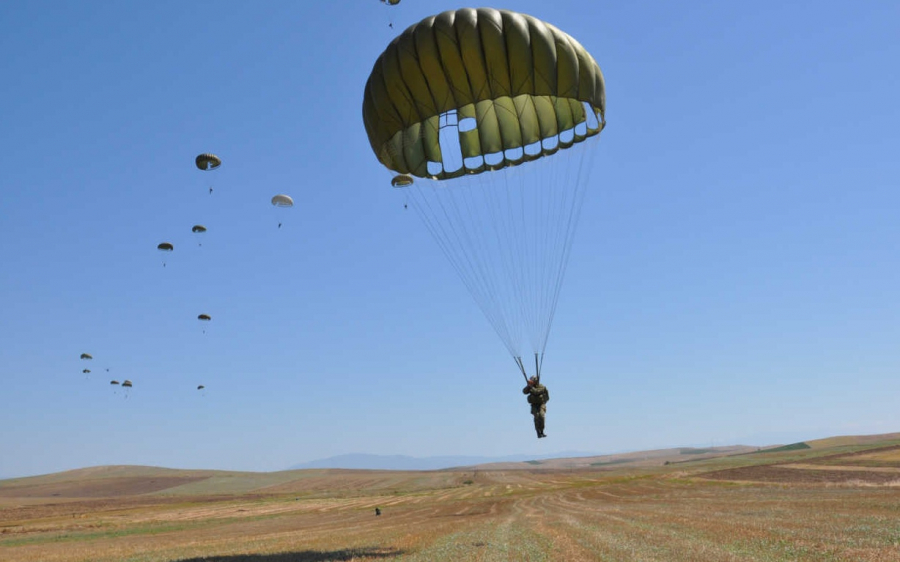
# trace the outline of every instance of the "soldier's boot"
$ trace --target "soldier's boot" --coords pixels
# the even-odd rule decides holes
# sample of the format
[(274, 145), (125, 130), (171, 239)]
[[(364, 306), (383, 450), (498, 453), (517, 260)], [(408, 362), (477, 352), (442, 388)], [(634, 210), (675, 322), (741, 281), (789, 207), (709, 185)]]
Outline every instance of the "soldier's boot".
[(540, 421), (536, 420), (536, 428), (538, 432), (538, 437), (541, 438), (547, 437), (544, 433), (544, 421), (542, 418)]

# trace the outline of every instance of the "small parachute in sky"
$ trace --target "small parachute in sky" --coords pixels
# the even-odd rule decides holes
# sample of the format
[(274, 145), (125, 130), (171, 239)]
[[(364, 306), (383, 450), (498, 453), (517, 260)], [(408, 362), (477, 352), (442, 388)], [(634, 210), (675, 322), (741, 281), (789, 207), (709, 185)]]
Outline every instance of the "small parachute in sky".
[(215, 155), (210, 153), (204, 153), (196, 156), (195, 162), (198, 169), (205, 171), (210, 171), (216, 169), (222, 164), (221, 159)]
[[(205, 226), (201, 225), (197, 224), (199, 225), (194, 225), (192, 228), (192, 233), (199, 234), (201, 234), (207, 232), (207, 228)], [(202, 243), (198, 242), (198, 246), (202, 247)]]
[[(273, 206), (281, 208), (291, 208), (294, 204), (293, 200), (290, 196), (283, 194), (279, 194), (272, 197), (271, 202)], [(278, 228), (281, 228), (282, 224), (280, 221), (278, 224)]]
[(91, 355), (87, 353), (83, 353), (80, 355), (80, 359), (85, 360), (91, 360), (93, 359), (92, 355)]
[[(168, 242), (161, 242), (163, 243), (158, 244), (157, 248), (159, 251), (166, 252), (172, 252), (174, 249), (174, 245)], [(166, 267), (166, 263), (167, 262), (163, 261), (163, 266)]]
[(292, 207), (294, 203), (292, 198), (289, 196), (284, 194), (280, 194), (272, 197), (271, 202), (273, 206), (280, 207)]
[(90, 374), (91, 372), (91, 370), (89, 369), (83, 369), (82, 373), (85, 374)]
[(123, 387), (127, 387), (128, 388), (132, 387), (132, 383), (130, 380), (126, 380), (121, 383), (122, 388)]
[(211, 317), (209, 315), (205, 314), (199, 314), (197, 318), (202, 321), (210, 321), (211, 319)]
[[(196, 156), (195, 163), (197, 168), (203, 171), (211, 171), (217, 169), (222, 163), (221, 159), (216, 155), (208, 153), (204, 153)], [(213, 193), (213, 187), (209, 185), (209, 194)]]
[(407, 187), (415, 183), (411, 175), (405, 174), (401, 174), (392, 178), (391, 185), (398, 188)]
[(118, 385), (120, 384), (119, 381), (115, 380), (111, 380), (110, 383), (112, 385)]
[[(395, 6), (400, 3), (400, 0), (380, 0), (381, 3), (387, 6)], [(391, 17), (388, 22), (388, 26), (389, 28), (393, 29), (393, 22)]]
[(205, 386), (203, 385), (199, 385), (197, 388), (197, 390), (201, 390), (205, 389)]

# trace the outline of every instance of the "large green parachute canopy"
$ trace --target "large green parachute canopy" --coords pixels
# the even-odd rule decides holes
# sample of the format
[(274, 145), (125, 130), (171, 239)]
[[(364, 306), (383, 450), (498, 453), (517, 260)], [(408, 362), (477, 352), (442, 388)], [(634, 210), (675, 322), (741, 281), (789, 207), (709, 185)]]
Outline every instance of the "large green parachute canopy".
[(167, 242), (163, 242), (163, 243), (158, 244), (157, 248), (161, 251), (172, 251), (175, 249), (174, 248), (173, 244)]
[(80, 359), (85, 360), (91, 360), (93, 359), (92, 355), (91, 355), (87, 353), (83, 353), (80, 355)]
[(192, 228), (192, 232), (195, 233), (204, 233), (208, 230), (205, 226), (201, 225), (194, 225)]
[(534, 357), (534, 374), (539, 374), (590, 172), (594, 145), (605, 124), (605, 82), (598, 64), (577, 40), (550, 24), (525, 14), (489, 8), (464, 8), (425, 18), (396, 37), (376, 60), (365, 87), (361, 116), (376, 159), (394, 173), (392, 185), (401, 189), (458, 274), (527, 379), (523, 348), (530, 347)]
[(222, 163), (220, 158), (213, 154), (207, 153), (197, 155), (195, 162), (198, 169), (206, 171), (218, 168)]
[(210, 321), (211, 319), (211, 317), (209, 315), (205, 314), (199, 314), (197, 318), (202, 321)]
[(293, 200), (290, 196), (283, 194), (279, 194), (272, 197), (271, 202), (273, 206), (280, 207), (292, 207), (294, 204)]
[[(551, 25), (526, 14), (488, 8), (467, 8), (431, 16), (412, 26), (395, 38), (377, 60), (366, 84), (363, 105), (363, 118), (370, 144), (380, 162), (397, 173), (436, 179), (444, 179), (508, 167), (555, 153), (600, 132), (605, 124), (605, 89), (603, 75), (594, 59), (575, 39)], [(458, 142), (463, 160), (461, 167), (449, 168), (442, 152), (441, 128), (449, 125), (458, 126)]]
[(126, 380), (120, 384), (122, 385), (120, 386), (129, 388), (133, 386), (131, 381), (130, 380)]

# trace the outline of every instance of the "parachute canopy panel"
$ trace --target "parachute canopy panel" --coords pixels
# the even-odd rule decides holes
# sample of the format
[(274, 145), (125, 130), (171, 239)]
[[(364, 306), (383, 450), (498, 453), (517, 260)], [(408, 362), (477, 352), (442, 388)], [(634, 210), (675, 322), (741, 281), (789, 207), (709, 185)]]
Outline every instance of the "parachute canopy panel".
[[(593, 58), (575, 39), (550, 24), (524, 14), (489, 8), (465, 8), (429, 17), (405, 30), (388, 46), (375, 63), (366, 85), (363, 103), (363, 119), (371, 147), (381, 163), (398, 173), (435, 179), (444, 179), (504, 168), (549, 155), (600, 133), (605, 124), (605, 87), (602, 72)], [(447, 152), (459, 153), (461, 162), (447, 162)]]
[(212, 317), (206, 314), (201, 314), (196, 318), (201, 321), (210, 321)]
[(294, 204), (293, 199), (289, 196), (284, 194), (280, 194), (272, 197), (271, 202), (273, 206), (280, 207), (292, 207)]
[(201, 225), (194, 225), (192, 228), (192, 232), (195, 233), (204, 233), (208, 230), (205, 226)]
[(133, 386), (131, 381), (130, 380), (126, 380), (121, 383), (122, 388), (123, 387), (129, 387), (129, 388)]
[(213, 154), (209, 153), (204, 153), (197, 156), (195, 160), (195, 163), (198, 169), (206, 171), (213, 170), (219, 167), (222, 163), (220, 158)]
[(92, 355), (91, 355), (87, 353), (83, 353), (80, 355), (80, 359), (85, 360), (91, 360), (93, 359)]
[(163, 243), (158, 244), (157, 249), (161, 251), (165, 251), (169, 252), (174, 250), (174, 248), (173, 244), (167, 242), (163, 242)]

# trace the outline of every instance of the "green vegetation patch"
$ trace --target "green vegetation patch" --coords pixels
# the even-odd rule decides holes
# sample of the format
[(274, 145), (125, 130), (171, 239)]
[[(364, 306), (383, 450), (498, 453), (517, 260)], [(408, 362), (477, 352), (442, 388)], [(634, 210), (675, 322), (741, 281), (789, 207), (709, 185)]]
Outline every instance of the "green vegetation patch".
[(590, 466), (605, 466), (623, 464), (628, 463), (632, 461), (632, 459), (618, 459), (614, 460), (595, 462), (590, 464)]
[(807, 449), (811, 449), (810, 445), (804, 442), (799, 442), (797, 443), (791, 444), (775, 448), (756, 451), (750, 454), (761, 453), (775, 453), (780, 452), (800, 450)]

